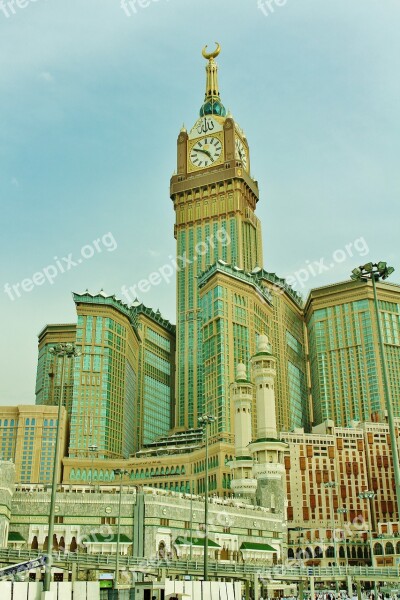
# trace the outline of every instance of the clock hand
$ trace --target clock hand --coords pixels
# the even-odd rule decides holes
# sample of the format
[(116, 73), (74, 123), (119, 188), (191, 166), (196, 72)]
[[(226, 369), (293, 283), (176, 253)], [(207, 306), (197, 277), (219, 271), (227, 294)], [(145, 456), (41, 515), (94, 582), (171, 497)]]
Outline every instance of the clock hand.
[(195, 150), (198, 152), (200, 152), (207, 155), (212, 161), (213, 159), (213, 158), (209, 151), (202, 149), (199, 148)]

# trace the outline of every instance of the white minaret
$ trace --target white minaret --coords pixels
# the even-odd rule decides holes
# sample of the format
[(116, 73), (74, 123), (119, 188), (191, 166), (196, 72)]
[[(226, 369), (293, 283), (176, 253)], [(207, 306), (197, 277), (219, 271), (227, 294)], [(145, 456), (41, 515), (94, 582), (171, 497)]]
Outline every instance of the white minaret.
[(237, 365), (235, 382), (230, 386), (231, 394), (231, 398), (234, 405), (235, 441), (235, 459), (229, 464), (232, 470), (233, 478), (231, 482), (231, 488), (235, 495), (246, 498), (254, 498), (257, 487), (257, 481), (253, 476), (253, 461), (249, 449), (249, 445), (252, 439), (252, 415), (251, 410), (253, 398), (253, 386), (251, 382), (247, 380), (246, 367), (242, 362)]
[(252, 378), (256, 391), (257, 430), (250, 447), (254, 462), (253, 472), (258, 482), (257, 498), (260, 504), (274, 512), (284, 512), (285, 500), (285, 484), (284, 451), (288, 445), (278, 439), (277, 433), (275, 395), (276, 359), (272, 354), (267, 336), (260, 335), (257, 342), (257, 353), (251, 358)]
[(256, 389), (257, 432), (256, 439), (267, 438), (277, 438), (275, 395), (276, 359), (270, 352), (268, 337), (264, 335), (260, 335), (257, 342), (257, 353), (251, 360), (253, 375), (253, 379)]

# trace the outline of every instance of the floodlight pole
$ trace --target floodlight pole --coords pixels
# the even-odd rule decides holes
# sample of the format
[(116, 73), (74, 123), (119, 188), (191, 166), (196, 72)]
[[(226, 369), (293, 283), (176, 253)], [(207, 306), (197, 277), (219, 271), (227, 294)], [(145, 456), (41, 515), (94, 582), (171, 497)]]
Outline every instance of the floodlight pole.
[(395, 495), (397, 506), (397, 519), (400, 520), (400, 471), (399, 456), (393, 410), (390, 391), (389, 382), (382, 329), (379, 312), (376, 284), (381, 278), (385, 280), (394, 272), (394, 268), (386, 265), (388, 264), (382, 261), (378, 263), (368, 263), (353, 270), (351, 277), (352, 280), (366, 281), (371, 280), (373, 289), (374, 303), (378, 333), (380, 354), (384, 388), (385, 404), (388, 422), (395, 483)]
[(204, 517), (204, 530), (205, 534), (204, 539), (204, 581), (208, 581), (208, 426), (216, 420), (214, 416), (210, 415), (204, 415), (199, 418), (199, 423), (203, 425), (204, 430), (205, 434), (205, 481), (204, 492), (205, 496)]

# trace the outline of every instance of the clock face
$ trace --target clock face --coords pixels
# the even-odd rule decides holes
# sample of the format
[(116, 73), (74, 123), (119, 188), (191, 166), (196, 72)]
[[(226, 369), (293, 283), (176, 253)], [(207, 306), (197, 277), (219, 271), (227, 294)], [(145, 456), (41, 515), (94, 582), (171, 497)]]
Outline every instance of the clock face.
[(236, 158), (242, 162), (245, 169), (247, 169), (248, 163), (247, 157), (247, 153), (244, 145), (241, 139), (240, 138), (236, 138), (235, 147)]
[(204, 168), (213, 164), (221, 156), (222, 148), (222, 142), (216, 137), (208, 136), (196, 142), (193, 146), (190, 152), (190, 159), (193, 166), (200, 168)]

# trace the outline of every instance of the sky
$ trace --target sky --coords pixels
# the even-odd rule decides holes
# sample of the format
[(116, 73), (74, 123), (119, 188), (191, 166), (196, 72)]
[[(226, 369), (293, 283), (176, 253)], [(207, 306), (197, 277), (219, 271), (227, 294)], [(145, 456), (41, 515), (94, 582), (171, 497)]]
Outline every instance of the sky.
[[(305, 298), (309, 289), (347, 279), (352, 268), (369, 261), (386, 260), (396, 268), (392, 281), (400, 283), (399, 217), (400, 175), (400, 38), (398, 31), (400, 8), (399, 0), (334, 0), (129, 0), (122, 6), (120, 0), (17, 0), (0, 2), (0, 194), (2, 219), (0, 277), (1, 328), (0, 345), (0, 405), (34, 404), (38, 333), (46, 323), (75, 323), (76, 315), (71, 292), (103, 290), (121, 297), (122, 286), (131, 287), (169, 263), (175, 252), (173, 207), (169, 195), (169, 180), (176, 167), (176, 140), (183, 123), (191, 129), (204, 98), (205, 74), (201, 47), (219, 42), (223, 50), (217, 60), (222, 101), (246, 133), (251, 153), (251, 170), (261, 189), (257, 212), (262, 223), (265, 269), (295, 282), (295, 287)], [(138, 298), (175, 323), (175, 280), (152, 286)]]

